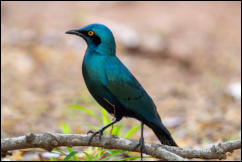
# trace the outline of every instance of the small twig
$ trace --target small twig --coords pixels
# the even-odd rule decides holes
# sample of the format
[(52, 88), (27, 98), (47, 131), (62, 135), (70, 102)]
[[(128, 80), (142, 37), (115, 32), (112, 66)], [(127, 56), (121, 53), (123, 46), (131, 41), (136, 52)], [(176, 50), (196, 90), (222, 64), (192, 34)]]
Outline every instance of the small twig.
[[(217, 159), (226, 159), (226, 152), (230, 152), (237, 149), (241, 149), (241, 140), (233, 140), (235, 141), (230, 141), (222, 143), (215, 144), (207, 148), (203, 149), (204, 148), (198, 149), (191, 149), (181, 148), (164, 145), (149, 143), (145, 143), (145, 149), (144, 153), (153, 157), (166, 160), (186, 160), (185, 158)], [(52, 134), (48, 133), (40, 134), (35, 134), (31, 133), (27, 135), (19, 137), (11, 138), (1, 139), (1, 151), (2, 155), (8, 151), (13, 150), (31, 148), (43, 148), (50, 151), (54, 148), (62, 146), (88, 146), (88, 141), (91, 135), (69, 134)], [(98, 147), (102, 147), (106, 149), (118, 149), (136, 152), (138, 152), (141, 150), (138, 148), (134, 149), (138, 142), (134, 140), (114, 137), (115, 136), (102, 136), (101, 141), (99, 140), (98, 136), (94, 137), (90, 146)]]

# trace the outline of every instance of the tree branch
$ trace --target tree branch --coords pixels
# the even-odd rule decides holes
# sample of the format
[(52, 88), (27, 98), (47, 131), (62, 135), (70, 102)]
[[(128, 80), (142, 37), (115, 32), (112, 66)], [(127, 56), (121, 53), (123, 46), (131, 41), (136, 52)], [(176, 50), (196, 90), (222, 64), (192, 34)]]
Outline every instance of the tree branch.
[[(233, 140), (235, 141), (230, 141), (222, 143), (214, 144), (204, 149), (203, 148), (195, 149), (181, 148), (164, 145), (149, 143), (145, 143), (145, 148), (144, 153), (153, 157), (166, 160), (182, 160), (180, 161), (188, 160), (184, 158), (216, 159), (226, 159), (226, 153), (241, 148), (241, 140)], [(1, 139), (1, 153), (3, 154), (11, 150), (23, 149), (30, 148), (43, 148), (50, 151), (54, 148), (62, 146), (88, 146), (88, 140), (90, 137), (90, 135), (70, 134), (50, 134), (52, 133), (36, 134), (30, 133), (29, 135), (12, 138)], [(130, 139), (119, 138), (114, 136), (102, 136), (100, 141), (99, 136), (95, 136), (92, 141), (91, 146), (98, 147), (102, 147), (106, 149), (118, 149), (136, 152), (140, 152), (139, 148), (134, 149), (138, 142)]]

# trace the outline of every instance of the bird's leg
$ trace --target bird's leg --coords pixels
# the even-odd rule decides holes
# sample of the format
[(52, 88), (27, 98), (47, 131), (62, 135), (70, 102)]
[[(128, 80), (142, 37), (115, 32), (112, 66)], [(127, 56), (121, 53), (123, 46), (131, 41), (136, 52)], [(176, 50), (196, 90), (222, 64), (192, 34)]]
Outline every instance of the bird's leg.
[[(105, 98), (102, 98), (113, 107), (113, 112), (114, 110), (113, 115), (112, 121), (113, 119), (114, 121), (116, 114), (116, 110), (115, 105), (110, 102)], [(112, 127), (110, 131), (110, 134), (112, 134), (113, 126), (112, 124)]]
[[(97, 136), (95, 135), (100, 134), (99, 140), (100, 139), (101, 141), (101, 136), (103, 135), (103, 131), (109, 127), (110, 126), (121, 120), (121, 118), (115, 118), (115, 120), (114, 120), (110, 123), (99, 130), (93, 133), (88, 141), (88, 144), (89, 146), (94, 136)], [(91, 132), (89, 131), (88, 133), (92, 133), (92, 130)]]
[(143, 131), (144, 127), (143, 129), (144, 125), (144, 124), (145, 123), (141, 122), (141, 136), (139, 140), (139, 143), (135, 146), (134, 150), (135, 149), (140, 146), (141, 160), (143, 160), (143, 150), (145, 149), (144, 146), (144, 142)]
[[(113, 115), (113, 119), (111, 120), (114, 120), (116, 115), (116, 109), (114, 104), (113, 107), (114, 111)], [(112, 127), (110, 131), (110, 134), (112, 134), (113, 128), (113, 124)]]

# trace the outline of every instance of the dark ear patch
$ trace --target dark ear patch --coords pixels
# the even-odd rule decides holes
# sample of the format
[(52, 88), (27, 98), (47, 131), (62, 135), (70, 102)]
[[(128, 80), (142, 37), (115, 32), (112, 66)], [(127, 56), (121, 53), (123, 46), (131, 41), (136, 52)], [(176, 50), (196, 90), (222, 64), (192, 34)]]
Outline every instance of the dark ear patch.
[(91, 37), (95, 44), (95, 45), (99, 45), (101, 42), (100, 38), (96, 35), (95, 34)]
[(82, 31), (82, 35), (83, 34), (88, 37), (92, 39), (95, 45), (99, 45), (101, 43), (101, 39), (94, 33), (94, 35), (93, 36), (89, 36), (87, 31)]

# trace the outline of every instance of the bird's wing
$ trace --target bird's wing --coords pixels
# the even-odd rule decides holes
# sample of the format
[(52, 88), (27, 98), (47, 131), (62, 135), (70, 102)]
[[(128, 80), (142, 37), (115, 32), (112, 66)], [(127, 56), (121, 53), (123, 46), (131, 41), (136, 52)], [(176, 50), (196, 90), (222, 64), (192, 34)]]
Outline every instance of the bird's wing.
[(135, 78), (117, 57), (110, 57), (105, 64), (105, 73), (107, 80), (106, 85), (105, 85), (109, 91), (115, 98), (124, 107), (130, 111), (134, 112), (137, 115), (144, 119), (150, 120), (155, 119), (153, 120), (160, 121), (160, 118), (156, 110), (156, 108), (152, 100), (148, 94), (147, 94), (143, 88)]

